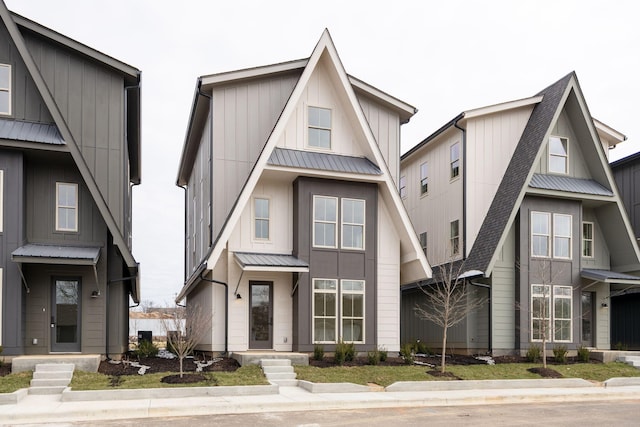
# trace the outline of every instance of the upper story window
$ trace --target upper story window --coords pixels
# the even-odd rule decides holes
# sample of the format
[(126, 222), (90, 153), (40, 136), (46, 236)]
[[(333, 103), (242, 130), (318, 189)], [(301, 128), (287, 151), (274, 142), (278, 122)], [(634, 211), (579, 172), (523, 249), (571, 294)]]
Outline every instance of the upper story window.
[(421, 247), (425, 255), (427, 254), (427, 232), (422, 232), (424, 233), (420, 233), (419, 238)]
[(406, 198), (407, 194), (406, 183), (406, 176), (401, 176), (399, 182), (399, 191), (401, 198)]
[(357, 199), (346, 199), (342, 199), (342, 248), (349, 249), (364, 249), (365, 210), (365, 201)]
[(586, 258), (594, 258), (594, 235), (593, 233), (594, 223), (590, 222), (583, 222), (582, 227), (583, 228), (582, 235), (582, 256)]
[(0, 115), (11, 115), (11, 66), (4, 64), (0, 64)]
[(458, 177), (460, 172), (460, 152), (459, 143), (457, 142), (450, 147), (450, 178), (452, 179)]
[(549, 140), (549, 156), (548, 169), (549, 173), (568, 174), (568, 142), (567, 138), (564, 138), (552, 136)]
[(254, 239), (267, 240), (270, 238), (270, 220), (269, 203), (269, 199), (263, 198), (254, 198)]
[(309, 106), (308, 109), (308, 146), (326, 149), (331, 149), (331, 110), (323, 108)]
[(537, 257), (549, 257), (550, 253), (549, 249), (550, 247), (550, 214), (545, 212), (531, 212), (531, 234), (532, 256)]
[(313, 246), (318, 247), (336, 248), (337, 244), (337, 198), (324, 196), (314, 196), (313, 201)]
[(428, 166), (426, 162), (420, 165), (420, 194), (423, 195), (427, 193), (428, 191)]
[(572, 218), (570, 215), (558, 214), (553, 214), (553, 231), (554, 239), (553, 250), (554, 258), (571, 258), (572, 222)]
[(459, 220), (455, 220), (450, 223), (450, 242), (451, 256), (459, 255), (460, 250), (460, 245), (459, 224)]
[(66, 183), (58, 182), (56, 185), (56, 231), (78, 231), (78, 185), (74, 183)]

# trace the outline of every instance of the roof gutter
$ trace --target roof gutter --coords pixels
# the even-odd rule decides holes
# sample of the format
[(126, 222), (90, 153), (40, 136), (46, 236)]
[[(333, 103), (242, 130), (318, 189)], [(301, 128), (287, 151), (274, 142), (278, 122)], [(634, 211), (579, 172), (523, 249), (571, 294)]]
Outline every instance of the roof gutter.
[(457, 127), (456, 124), (465, 116), (465, 112), (461, 113), (445, 124), (440, 128), (426, 138), (411, 149), (401, 156), (401, 162), (407, 158), (441, 134), (453, 126)]

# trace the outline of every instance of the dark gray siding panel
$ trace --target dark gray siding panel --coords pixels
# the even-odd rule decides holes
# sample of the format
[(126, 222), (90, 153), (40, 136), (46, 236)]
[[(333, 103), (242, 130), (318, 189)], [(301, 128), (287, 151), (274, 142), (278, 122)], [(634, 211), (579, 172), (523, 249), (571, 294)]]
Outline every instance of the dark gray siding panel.
[(23, 332), (23, 312), (24, 290), (18, 268), (11, 260), (11, 252), (24, 243), (24, 230), (23, 215), (24, 203), (23, 158), (22, 153), (13, 151), (0, 149), (0, 168), (3, 172), (3, 187), (0, 191), (3, 195), (2, 233), (0, 231), (0, 267), (2, 271), (2, 306), (1, 310), (2, 320), (2, 337), (3, 355), (9, 355), (22, 354)]
[(635, 160), (621, 164), (613, 169), (614, 176), (619, 192), (632, 225), (636, 237), (640, 237), (640, 160)]
[[(295, 351), (313, 351), (314, 347), (311, 334), (312, 309), (312, 278), (365, 280), (365, 344), (355, 346), (358, 351), (368, 351), (376, 348), (376, 308), (375, 303), (377, 296), (376, 264), (377, 260), (377, 205), (378, 189), (376, 184), (359, 183), (342, 181), (317, 179), (301, 177), (294, 182), (294, 250), (293, 255), (309, 264), (309, 274), (300, 274), (300, 279), (294, 299), (294, 336), (293, 346)], [(312, 216), (314, 195), (319, 195), (346, 198), (364, 199), (366, 204), (365, 251), (359, 251), (336, 249), (321, 249), (312, 247)], [(334, 346), (325, 344), (325, 350), (333, 352)], [(340, 218), (340, 201), (339, 206), (338, 218)]]

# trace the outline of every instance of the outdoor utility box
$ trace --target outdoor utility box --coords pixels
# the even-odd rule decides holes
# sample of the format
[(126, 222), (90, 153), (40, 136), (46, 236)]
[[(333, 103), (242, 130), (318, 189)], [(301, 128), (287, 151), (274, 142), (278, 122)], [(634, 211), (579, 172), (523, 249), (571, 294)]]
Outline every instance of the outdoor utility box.
[(138, 343), (140, 343), (144, 341), (152, 342), (152, 331), (138, 331)]

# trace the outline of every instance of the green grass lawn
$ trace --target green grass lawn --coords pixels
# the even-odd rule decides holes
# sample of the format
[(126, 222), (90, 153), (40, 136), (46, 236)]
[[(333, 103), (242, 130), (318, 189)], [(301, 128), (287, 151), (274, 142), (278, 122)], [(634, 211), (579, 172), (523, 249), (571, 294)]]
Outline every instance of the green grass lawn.
[[(435, 377), (425, 372), (431, 368), (424, 366), (366, 366), (321, 368), (308, 366), (295, 366), (295, 370), (298, 379), (319, 383), (348, 382), (364, 385), (368, 383), (374, 383), (385, 387), (397, 381), (427, 381), (446, 380), (446, 378)], [(527, 371), (528, 368), (541, 366), (541, 364), (515, 363), (517, 364), (473, 365), (466, 366), (456, 365), (448, 366), (445, 370), (464, 380), (515, 379), (540, 379), (539, 375)], [(614, 377), (621, 377), (640, 376), (640, 370), (622, 363), (615, 362), (604, 364), (587, 364), (549, 365), (547, 366), (559, 372), (565, 377), (581, 378), (594, 381), (602, 381)]]
[(32, 377), (32, 371), (24, 371), (26, 372), (15, 373), (0, 377), (0, 393), (11, 393), (18, 390), (22, 388), (28, 388), (30, 384)]

